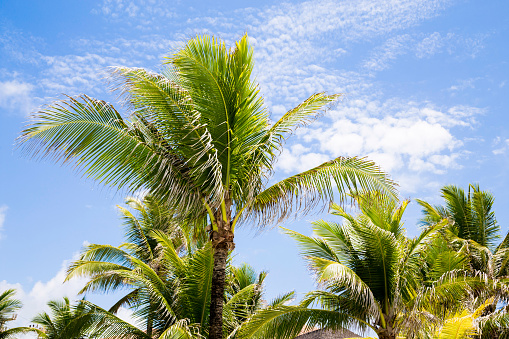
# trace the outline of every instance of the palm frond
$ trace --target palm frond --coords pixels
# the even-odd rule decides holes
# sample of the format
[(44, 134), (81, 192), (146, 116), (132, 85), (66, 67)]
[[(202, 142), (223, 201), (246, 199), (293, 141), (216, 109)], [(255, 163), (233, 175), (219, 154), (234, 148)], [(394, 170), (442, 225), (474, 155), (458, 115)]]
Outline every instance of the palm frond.
[(19, 138), (19, 145), (25, 153), (35, 157), (48, 158), (64, 164), (73, 163), (78, 171), (82, 171), (86, 177), (94, 179), (104, 184), (134, 192), (141, 188), (147, 188), (160, 197), (172, 200), (177, 196), (179, 206), (186, 211), (200, 199), (195, 196), (197, 188), (185, 162), (162, 145), (160, 138), (138, 128), (143, 127), (142, 121), (128, 122), (108, 103), (83, 95), (56, 102), (32, 116), (32, 121), (25, 129)]
[(295, 338), (300, 332), (315, 328), (315, 326), (324, 327), (335, 329), (345, 328), (354, 324), (359, 324), (356, 320), (349, 316), (340, 312), (318, 309), (314, 309), (296, 306), (279, 306), (267, 308), (258, 312), (247, 322), (243, 324), (238, 334), (239, 339), (250, 338), (263, 338), (286, 339)]
[(273, 142), (280, 147), (284, 141), (296, 128), (307, 125), (313, 121), (322, 113), (325, 106), (335, 101), (341, 94), (329, 95), (323, 93), (315, 93), (296, 107), (286, 113), (275, 123), (271, 127), (268, 134)]
[(184, 160), (188, 169), (190, 178), (197, 186), (213, 195), (218, 193), (221, 186), (221, 166), (217, 157), (217, 151), (214, 147), (209, 130), (200, 120), (201, 115), (193, 103), (193, 99), (188, 91), (178, 83), (179, 78), (166, 71), (167, 76), (152, 73), (138, 68), (117, 67), (112, 69), (112, 79), (116, 80), (122, 90), (121, 94), (125, 96), (128, 102), (132, 105), (139, 120), (148, 122), (147, 126), (153, 126), (154, 131), (160, 134), (160, 139), (164, 141), (164, 146), (166, 150)]
[[(279, 222), (297, 212), (307, 213), (321, 203), (326, 205), (338, 195), (340, 200), (345, 201), (349, 192), (371, 191), (373, 190), (383, 192), (392, 197), (396, 196), (394, 184), (374, 163), (363, 158), (355, 158), (339, 157), (334, 160), (327, 162), (312, 169), (290, 177), (279, 182), (266, 189), (258, 195), (250, 208), (258, 218), (262, 227), (275, 221)], [(338, 190), (339, 194), (334, 192)]]
[(33, 333), (42, 339), (47, 338), (47, 335), (42, 331), (38, 329), (29, 327), (14, 327), (16, 328), (12, 328), (4, 330), (5, 331), (0, 331), (0, 339), (14, 339), (19, 338), (19, 335), (30, 334), (28, 333)]

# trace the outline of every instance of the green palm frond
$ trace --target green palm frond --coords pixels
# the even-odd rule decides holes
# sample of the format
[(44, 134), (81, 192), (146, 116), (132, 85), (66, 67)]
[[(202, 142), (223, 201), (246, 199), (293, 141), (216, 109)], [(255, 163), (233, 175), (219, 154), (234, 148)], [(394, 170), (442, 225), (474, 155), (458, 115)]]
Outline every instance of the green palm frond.
[(186, 285), (185, 292), (193, 313), (193, 319), (203, 327), (208, 323), (209, 309), (211, 293), (213, 265), (214, 263), (213, 254), (213, 248), (209, 242), (205, 247), (199, 250), (189, 259), (188, 266), (188, 271), (186, 274)]
[(18, 338), (19, 334), (33, 333), (40, 334), (38, 330), (33, 328), (24, 327), (7, 328), (7, 323), (10, 321), (15, 319), (14, 315), (22, 306), (22, 302), (14, 297), (17, 292), (13, 289), (8, 289), (1, 292), (0, 295), (0, 339), (11, 339)]
[(446, 210), (443, 206), (433, 206), (427, 202), (416, 198), (416, 202), (421, 206), (422, 210), (423, 217), (420, 222), (423, 225), (427, 226), (435, 224), (440, 221), (447, 218), (449, 216)]
[(450, 185), (442, 188), (442, 195), (446, 203), (445, 211), (449, 217), (453, 220), (458, 231), (458, 237), (466, 239), (471, 239), (484, 246), (494, 250), (496, 242), (499, 238), (500, 227), (497, 222), (493, 210), (494, 196), (489, 192), (480, 190), (479, 185), (475, 184), (470, 184), (468, 194), (462, 189), (456, 186)]
[(0, 293), (0, 327), (2, 327), (5, 323), (7, 321), (12, 317), (12, 314), (21, 308), (22, 304), (20, 300), (14, 298), (16, 291), (13, 289), (9, 289)]
[(126, 235), (129, 242), (136, 244), (137, 255), (140, 257), (142, 256), (146, 256), (148, 260), (154, 259), (153, 249), (147, 236), (148, 231), (147, 233), (143, 228), (144, 225), (128, 210), (118, 205), (117, 208), (122, 215), (124, 221), (124, 225), (127, 230)]
[(106, 338), (125, 339), (151, 339), (151, 337), (135, 326), (121, 319), (115, 315), (88, 301), (83, 301), (84, 309), (88, 314), (93, 314), (94, 318), (94, 337), (108, 339)]
[(67, 297), (61, 301), (53, 300), (47, 303), (52, 313), (49, 314), (45, 312), (40, 313), (33, 318), (32, 322), (42, 326), (44, 330), (39, 334), (42, 338), (55, 339), (65, 338), (70, 339), (79, 339), (85, 336), (93, 338), (95, 335), (97, 321), (95, 313), (88, 308), (85, 301), (80, 301), (73, 306)]
[(396, 196), (393, 182), (372, 162), (365, 159), (340, 157), (309, 170), (283, 180), (266, 189), (257, 196), (251, 208), (263, 225), (276, 221), (281, 221), (299, 211), (307, 213), (321, 203), (334, 200), (336, 190), (338, 191), (340, 200), (345, 200), (349, 192), (370, 191), (374, 190), (383, 192), (392, 197)]
[(293, 291), (285, 293), (284, 293), (278, 296), (269, 302), (268, 306), (273, 307), (284, 306), (295, 299), (295, 292)]
[(221, 167), (217, 158), (217, 152), (212, 141), (212, 137), (206, 125), (200, 122), (201, 114), (197, 111), (189, 92), (180, 85), (177, 78), (167, 71), (167, 76), (152, 73), (138, 68), (117, 67), (112, 69), (112, 77), (120, 86), (122, 93), (133, 107), (136, 115), (140, 121), (147, 121), (147, 125), (159, 133), (165, 149), (172, 154), (186, 161), (190, 177), (197, 187), (207, 190), (213, 194), (217, 194), (221, 184)]
[(157, 339), (202, 339), (204, 338), (199, 332), (196, 328), (190, 327), (186, 320), (181, 320), (168, 327)]
[(279, 339), (294, 338), (303, 331), (309, 330), (319, 326), (334, 329), (338, 329), (348, 327), (355, 324), (366, 328), (366, 324), (361, 325), (354, 319), (346, 314), (339, 312), (320, 309), (315, 309), (296, 306), (283, 306), (279, 306), (266, 308), (255, 314), (248, 322), (243, 325), (238, 333), (238, 337), (242, 339), (247, 338), (270, 338)]
[(462, 314), (450, 319), (449, 318), (441, 329), (437, 338), (440, 339), (465, 339), (470, 338), (477, 333), (471, 316), (467, 314), (467, 315)]
[(186, 164), (178, 157), (168, 152), (161, 143), (160, 138), (150, 134), (142, 134), (138, 128), (142, 125), (141, 121), (130, 122), (123, 119), (121, 115), (108, 103), (83, 95), (75, 98), (70, 97), (45, 108), (33, 116), (31, 124), (23, 131), (19, 139), (23, 151), (36, 157), (45, 157), (64, 163), (74, 163), (78, 170), (83, 170), (85, 176), (118, 188), (126, 188), (133, 192), (143, 187), (150, 189), (153, 193), (165, 198), (179, 197), (180, 208), (187, 209), (193, 207), (200, 198), (191, 197), (196, 190)]
[(335, 101), (341, 94), (331, 95), (327, 95), (324, 93), (315, 93), (296, 107), (286, 113), (275, 123), (271, 127), (269, 131), (269, 136), (271, 137), (272, 141), (281, 146), (284, 141), (296, 128), (307, 125), (313, 121), (322, 113), (325, 106)]
[(484, 339), (499, 338), (507, 338), (509, 335), (509, 314), (505, 307), (501, 309), (488, 315), (483, 316), (479, 317), (478, 326), (479, 330), (481, 334), (480, 338)]
[(138, 304), (139, 304), (140, 300), (140, 290), (139, 288), (130, 292), (121, 298), (113, 305), (107, 311), (116, 314), (122, 307), (126, 308), (133, 307)]
[(471, 185), (472, 192), (471, 195), (471, 203), (473, 211), (472, 221), (475, 226), (476, 224), (476, 237), (474, 240), (483, 245), (493, 250), (496, 248), (496, 243), (500, 237), (499, 233), (500, 231), (500, 227), (496, 220), (494, 212), (492, 211), (494, 200), (494, 196), (488, 192), (480, 190), (479, 185)]

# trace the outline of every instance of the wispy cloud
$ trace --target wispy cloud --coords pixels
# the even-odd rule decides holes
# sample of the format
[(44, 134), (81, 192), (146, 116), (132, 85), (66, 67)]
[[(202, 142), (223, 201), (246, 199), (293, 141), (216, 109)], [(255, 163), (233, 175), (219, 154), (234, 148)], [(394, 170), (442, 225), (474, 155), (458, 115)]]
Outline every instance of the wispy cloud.
[(4, 110), (10, 113), (16, 113), (25, 115), (32, 111), (34, 107), (33, 97), (33, 93), (34, 86), (29, 83), (16, 80), (10, 80), (6, 81), (0, 82), (0, 109)]
[(492, 144), (493, 148), (492, 153), (495, 155), (501, 155), (506, 154), (509, 147), (509, 139), (505, 139), (498, 136), (493, 140)]
[(128, 24), (134, 26), (138, 29), (146, 30), (154, 28), (154, 25), (162, 21), (167, 20), (176, 16), (176, 12), (174, 8), (175, 2), (173, 1), (170, 2), (161, 0), (133, 0), (129, 1), (121, 0), (103, 0), (101, 4), (92, 10), (92, 14), (100, 14), (114, 21), (123, 21)]
[[(446, 52), (450, 54), (458, 50), (476, 53), (482, 48), (482, 36), (464, 37), (448, 32), (417, 33), (413, 30), (407, 30), (441, 14), (454, 1), (444, 0), (341, 0), (321, 0), (280, 4), (262, 9), (251, 8), (238, 10), (232, 15), (217, 13), (184, 19), (181, 27), (169, 37), (156, 34), (157, 29), (132, 38), (118, 38), (107, 40), (80, 39), (73, 42), (75, 54), (59, 55), (41, 55), (39, 61), (47, 66), (41, 73), (41, 85), (48, 94), (85, 92), (95, 95), (104, 89), (101, 72), (110, 65), (157, 66), (161, 57), (179, 45), (178, 41), (189, 37), (190, 32), (226, 32), (220, 35), (230, 43), (247, 29), (255, 52), (256, 66), (255, 75), (275, 119), (315, 92), (346, 93), (347, 97), (336, 111), (330, 113), (325, 124), (316, 124), (300, 133), (298, 142), (283, 153), (279, 168), (286, 171), (300, 170), (336, 155), (368, 155), (379, 162), (387, 171), (441, 173), (448, 169), (459, 167), (464, 153), (462, 139), (456, 136), (456, 127), (473, 128), (482, 109), (458, 103), (444, 106), (430, 102), (393, 97), (384, 93), (383, 86), (376, 81), (376, 72), (393, 67), (402, 55), (412, 56), (417, 60)], [(129, 21), (136, 25), (152, 18), (161, 24), (160, 16), (174, 16), (167, 4), (162, 6), (159, 0), (105, 0), (94, 11), (111, 19)], [(341, 64), (342, 59), (350, 58), (350, 64)], [(354, 59), (350, 54), (354, 49), (357, 53)], [(162, 8), (160, 13), (153, 12), (157, 7)]]
[(462, 79), (457, 81), (457, 82), (448, 89), (449, 91), (454, 92), (461, 91), (469, 89), (474, 89), (475, 87), (475, 83), (482, 78), (478, 77), (476, 78)]
[(370, 58), (363, 63), (363, 67), (370, 70), (375, 71), (380, 71), (386, 69), (390, 67), (390, 63), (396, 59), (400, 55), (406, 54), (409, 48), (409, 42), (413, 41), (409, 34), (405, 34), (403, 35), (399, 35), (389, 39), (381, 46), (375, 49)]
[(444, 46), (448, 41), (452, 39), (453, 35), (452, 33), (447, 34), (444, 38), (439, 32), (434, 32), (423, 38), (420, 42), (417, 43), (416, 50), (416, 57), (421, 58), (430, 57), (438, 53)]
[(363, 39), (410, 27), (435, 16), (450, 5), (452, 1), (396, 0), (359, 0), (347, 0), (343, 1), (324, 0), (320, 1), (308, 1), (298, 4), (287, 4), (272, 7), (261, 14), (266, 21), (264, 25), (259, 25), (260, 30), (275, 35), (285, 34), (290, 32), (294, 35), (300, 37), (309, 37), (313, 38), (328, 32), (334, 32), (336, 38), (346, 41)]
[(47, 95), (54, 96), (63, 93), (72, 95), (80, 93), (86, 93), (94, 95), (98, 93), (104, 92), (104, 86), (97, 86), (103, 82), (108, 66), (119, 65), (129, 65), (128, 60), (121, 58), (115, 58), (92, 53), (87, 53), (83, 55), (45, 56), (41, 58), (46, 62), (47, 66), (42, 72), (40, 83)]

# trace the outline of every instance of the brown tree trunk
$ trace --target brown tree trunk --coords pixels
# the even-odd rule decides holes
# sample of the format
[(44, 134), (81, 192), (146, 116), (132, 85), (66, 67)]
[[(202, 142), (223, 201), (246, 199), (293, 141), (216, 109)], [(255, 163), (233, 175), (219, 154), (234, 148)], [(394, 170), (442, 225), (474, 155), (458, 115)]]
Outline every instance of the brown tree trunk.
[(233, 233), (231, 230), (231, 201), (225, 198), (226, 206), (226, 221), (219, 210), (215, 214), (215, 218), (218, 230), (211, 232), (211, 239), (214, 250), (214, 262), (212, 279), (209, 326), (209, 339), (223, 339), (223, 310), (227, 259), (229, 251), (234, 249)]
[(209, 339), (223, 339), (223, 330), (222, 325), (225, 282), (226, 270), (226, 265), (228, 253), (228, 247), (226, 243), (222, 243), (214, 249), (214, 262), (211, 291), (210, 315), (209, 324), (210, 325), (209, 332)]

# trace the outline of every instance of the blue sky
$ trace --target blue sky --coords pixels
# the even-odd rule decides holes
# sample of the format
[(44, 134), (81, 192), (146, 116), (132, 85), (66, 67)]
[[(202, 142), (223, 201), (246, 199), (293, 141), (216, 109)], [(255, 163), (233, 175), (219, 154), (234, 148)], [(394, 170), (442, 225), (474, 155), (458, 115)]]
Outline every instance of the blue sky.
[[(86, 180), (69, 167), (29, 159), (14, 148), (15, 140), (31, 112), (65, 94), (85, 93), (97, 98), (115, 102), (103, 77), (107, 66), (121, 65), (142, 67), (157, 71), (162, 59), (189, 37), (204, 33), (217, 35), (231, 44), (247, 31), (255, 50), (256, 77), (274, 120), (315, 92), (344, 93), (342, 99), (336, 107), (308, 128), (299, 130), (288, 144), (277, 166), (276, 178), (282, 178), (340, 155), (361, 155), (374, 160), (398, 182), (402, 198), (420, 198), (438, 204), (440, 187), (446, 184), (466, 185), (473, 181), (494, 193), (496, 214), (504, 233), (508, 231), (509, 215), (508, 209), (509, 125), (507, 116), (509, 104), (509, 2), (502, 0), (479, 1), (359, 0), (291, 2), (230, 1), (212, 2), (203, 1), (121, 0), (87, 1), (26, 1), (2, 0), (0, 4), (0, 259), (0, 289), (15, 286), (27, 306), (17, 322), (24, 323), (49, 300), (66, 294), (72, 297), (84, 282), (76, 280), (62, 285), (63, 269), (85, 242), (119, 244), (123, 235), (115, 206), (122, 203), (125, 195)], [(315, 286), (293, 241), (276, 229), (256, 235), (254, 230), (244, 229), (237, 234), (237, 261), (247, 261), (258, 269), (268, 270), (268, 297), (290, 290), (296, 290), (301, 295)], [(418, 233), (419, 208), (412, 202), (405, 218), (409, 236)], [(283, 225), (310, 234), (310, 221), (330, 216), (318, 213)], [(95, 298), (107, 307), (112, 298)]]

